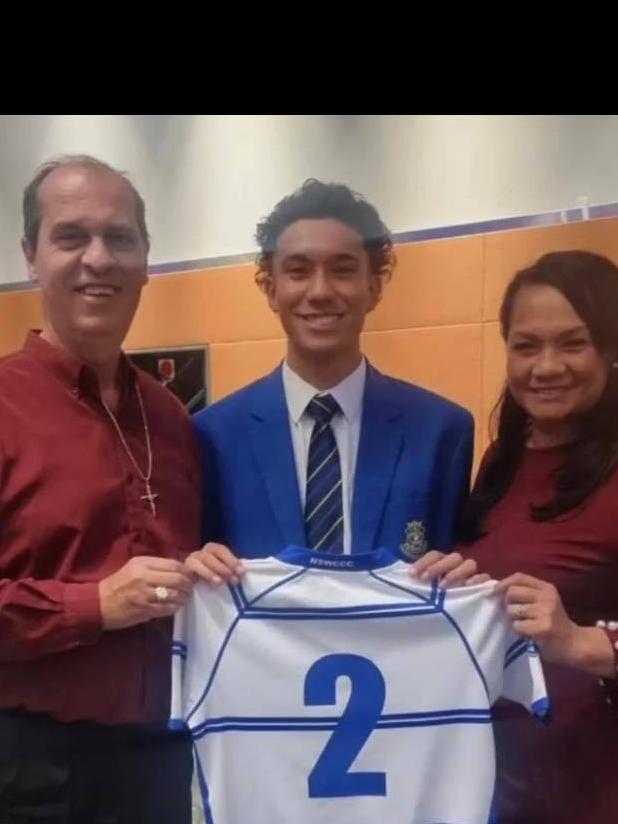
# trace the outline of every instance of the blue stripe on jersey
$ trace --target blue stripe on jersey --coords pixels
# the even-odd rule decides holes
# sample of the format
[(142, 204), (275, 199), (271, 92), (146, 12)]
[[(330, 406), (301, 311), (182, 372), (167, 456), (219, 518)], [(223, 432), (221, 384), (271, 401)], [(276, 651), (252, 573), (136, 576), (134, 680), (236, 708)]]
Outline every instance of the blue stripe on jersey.
[(520, 637), (513, 642), (507, 649), (505, 652), (505, 659), (512, 655), (510, 654), (520, 647), (522, 643), (527, 644), (528, 640)]
[(243, 602), (243, 596), (242, 589), (237, 585), (228, 584), (228, 588), (235, 605), (239, 613), (243, 611), (245, 605)]
[(247, 607), (254, 607), (256, 603), (276, 589), (306, 574), (308, 569), (303, 568), (266, 589), (253, 599), (250, 601), (247, 599), (241, 584), (238, 588)]
[[(261, 716), (228, 716), (207, 719), (203, 724), (208, 725), (216, 725), (234, 722), (251, 724), (255, 722), (262, 723), (282, 724), (293, 723), (321, 724), (325, 722), (330, 723), (336, 726), (341, 720), (341, 716), (337, 715), (315, 716), (306, 716), (275, 716), (271, 717)], [(376, 723), (396, 721), (446, 717), (473, 716), (481, 715), (485, 717), (490, 716), (490, 709), (486, 707), (479, 708), (456, 708), (448, 710), (440, 710), (417, 712), (381, 714)]]
[(186, 660), (188, 650), (187, 645), (179, 641), (173, 640), (171, 646), (171, 654), (176, 655)]
[(489, 702), (491, 703), (490, 693), (485, 676), (477, 660), (465, 635), (454, 618), (448, 613), (446, 609), (443, 609), (443, 615), (451, 624), (458, 634), (468, 654), (470, 659), (473, 664), (482, 683)]
[(497, 783), (498, 782), (494, 781), (494, 787), (488, 820), (486, 824), (499, 824), (498, 807)]
[(421, 593), (410, 587), (398, 584), (383, 577), (375, 571), (369, 571), (369, 575), (375, 579), (388, 586), (403, 592), (409, 595), (413, 595), (422, 601), (428, 604), (439, 605), (443, 602), (445, 591), (439, 591), (438, 583), (434, 580), (431, 584), (431, 591), (429, 596)]
[(209, 791), (202, 765), (200, 760), (198, 751), (194, 747), (195, 761), (197, 770), (198, 778), (203, 804), (204, 817), (206, 824), (214, 824), (214, 820), (210, 806)]
[[(446, 590), (442, 590), (438, 596), (438, 603), (441, 613), (451, 624), (459, 636), (470, 659), (481, 681), (489, 702), (490, 700), (490, 695), (486, 679), (465, 635), (453, 617), (449, 614), (444, 606), (447, 594)], [(415, 595), (421, 598), (423, 597), (413, 590), (391, 581), (374, 572), (368, 573), (376, 579), (392, 587)], [(435, 597), (434, 593), (438, 591), (438, 586), (435, 580), (432, 589), (432, 597)]]
[[(191, 731), (194, 741), (208, 734), (235, 731), (255, 732), (272, 731), (292, 731), (296, 732), (309, 731), (333, 731), (341, 722), (341, 716), (305, 717), (228, 717), (209, 719)], [(395, 729), (430, 726), (472, 724), (491, 724), (491, 711), (486, 708), (475, 708), (473, 709), (459, 709), (417, 713), (408, 713), (384, 715), (377, 719), (375, 729)]]
[(510, 647), (505, 654), (504, 669), (505, 669), (521, 656), (529, 652), (536, 655), (534, 648), (532, 648), (528, 639), (521, 639)]
[(291, 609), (264, 608), (256, 609), (247, 609), (242, 618), (264, 620), (352, 620), (434, 614), (441, 612), (440, 607), (436, 604), (419, 603), (421, 604), (400, 603), (392, 605), (388, 604), (368, 606), (303, 609), (305, 608)]
[[(211, 726), (223, 725), (231, 722), (251, 725), (255, 723), (282, 724), (290, 724), (288, 723), (315, 725), (327, 723), (334, 726), (338, 725), (341, 719), (340, 715), (328, 715), (326, 716), (276, 716), (272, 717), (252, 716), (228, 716), (207, 719), (202, 725)], [(386, 725), (393, 722), (447, 718), (456, 718), (466, 716), (475, 717), (482, 716), (486, 718), (490, 716), (490, 709), (486, 707), (480, 708), (457, 708), (449, 710), (440, 710), (419, 712), (382, 714), (375, 723)]]
[(535, 700), (530, 708), (533, 715), (546, 724), (550, 723), (551, 719), (551, 703), (549, 697), (545, 697)]
[(187, 725), (184, 719), (178, 718), (170, 718), (167, 724), (168, 729), (172, 731), (187, 731)]
[[(441, 611), (444, 600), (446, 594), (444, 590), (439, 590), (437, 583), (433, 581), (430, 596), (423, 595), (407, 588), (392, 584), (395, 588), (400, 589), (408, 595), (412, 594), (416, 596), (421, 603), (400, 602), (392, 604), (383, 604), (330, 607), (305, 607), (299, 608), (281, 607), (283, 608), (255, 606), (259, 598), (250, 603), (243, 589), (242, 584), (238, 585), (239, 594), (246, 607), (243, 618), (298, 619), (310, 618), (318, 620), (322, 618), (334, 619), (341, 618), (347, 619), (355, 617), (391, 617), (390, 612), (396, 615), (429, 614)], [(383, 582), (390, 583), (371, 571), (369, 575)], [(258, 597), (261, 598), (271, 590), (267, 590)]]

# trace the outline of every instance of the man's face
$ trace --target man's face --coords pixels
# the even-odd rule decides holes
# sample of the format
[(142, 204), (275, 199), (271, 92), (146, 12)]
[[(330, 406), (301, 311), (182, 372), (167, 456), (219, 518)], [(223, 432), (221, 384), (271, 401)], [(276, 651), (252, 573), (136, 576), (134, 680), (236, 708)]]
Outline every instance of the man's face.
[(38, 195), (41, 217), (36, 249), (24, 241), (23, 247), (27, 262), (29, 277), (41, 286), (47, 327), (67, 348), (79, 350), (81, 342), (94, 340), (118, 348), (127, 332), (137, 307), (141, 291), (147, 277), (147, 242), (141, 235), (138, 227), (134, 197), (127, 183), (119, 176), (107, 170), (88, 166), (65, 166), (52, 171), (40, 185)]

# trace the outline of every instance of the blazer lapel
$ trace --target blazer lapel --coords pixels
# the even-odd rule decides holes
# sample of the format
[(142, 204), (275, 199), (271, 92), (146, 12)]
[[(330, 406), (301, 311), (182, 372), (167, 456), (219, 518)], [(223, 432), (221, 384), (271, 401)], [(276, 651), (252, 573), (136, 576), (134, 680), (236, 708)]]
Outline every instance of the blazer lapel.
[(305, 545), (304, 523), (300, 500), (293, 449), (289, 425), (289, 420), (280, 367), (264, 379), (257, 389), (250, 413), (249, 431), (254, 455), (258, 469), (264, 480), (272, 511), (287, 545)]
[(382, 518), (393, 476), (403, 444), (402, 414), (392, 383), (369, 365), (365, 385), (359, 445), (355, 474), (352, 518), (353, 552), (366, 552), (376, 548), (374, 544)]

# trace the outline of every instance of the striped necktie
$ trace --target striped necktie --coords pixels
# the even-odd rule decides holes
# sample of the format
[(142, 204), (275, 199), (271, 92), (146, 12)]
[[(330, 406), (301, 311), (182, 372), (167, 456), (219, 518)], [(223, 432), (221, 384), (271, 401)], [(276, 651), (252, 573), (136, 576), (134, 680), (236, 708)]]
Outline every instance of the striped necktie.
[(307, 546), (320, 551), (335, 553), (343, 553), (343, 518), (341, 469), (338, 449), (330, 423), (332, 416), (341, 410), (337, 402), (331, 395), (316, 395), (309, 403), (306, 410), (315, 421), (310, 440), (307, 469), (305, 513), (305, 527)]

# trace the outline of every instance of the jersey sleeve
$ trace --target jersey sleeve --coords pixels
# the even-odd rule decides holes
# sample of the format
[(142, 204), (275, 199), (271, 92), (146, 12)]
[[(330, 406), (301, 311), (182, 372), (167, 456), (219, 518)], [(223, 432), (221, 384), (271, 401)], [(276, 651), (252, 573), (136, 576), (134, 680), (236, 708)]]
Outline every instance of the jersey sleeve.
[(501, 697), (519, 703), (533, 715), (543, 720), (549, 720), (549, 704), (541, 661), (535, 645), (515, 633), (502, 599), (494, 594), (496, 581), (487, 582), (469, 587), (454, 587), (445, 591), (444, 608), (456, 620), (460, 631), (483, 677), (490, 706)]
[(534, 716), (545, 722), (549, 721), (550, 707), (540, 656), (534, 643), (517, 635), (511, 631), (507, 643), (504, 658), (504, 666), (501, 696), (522, 705)]
[(216, 675), (217, 669), (242, 612), (242, 608), (236, 588), (232, 586), (213, 589), (201, 582), (195, 585), (191, 598), (175, 615), (171, 659), (172, 682), (171, 707), (169, 727), (173, 729), (188, 728), (193, 730), (202, 722), (209, 690)]

